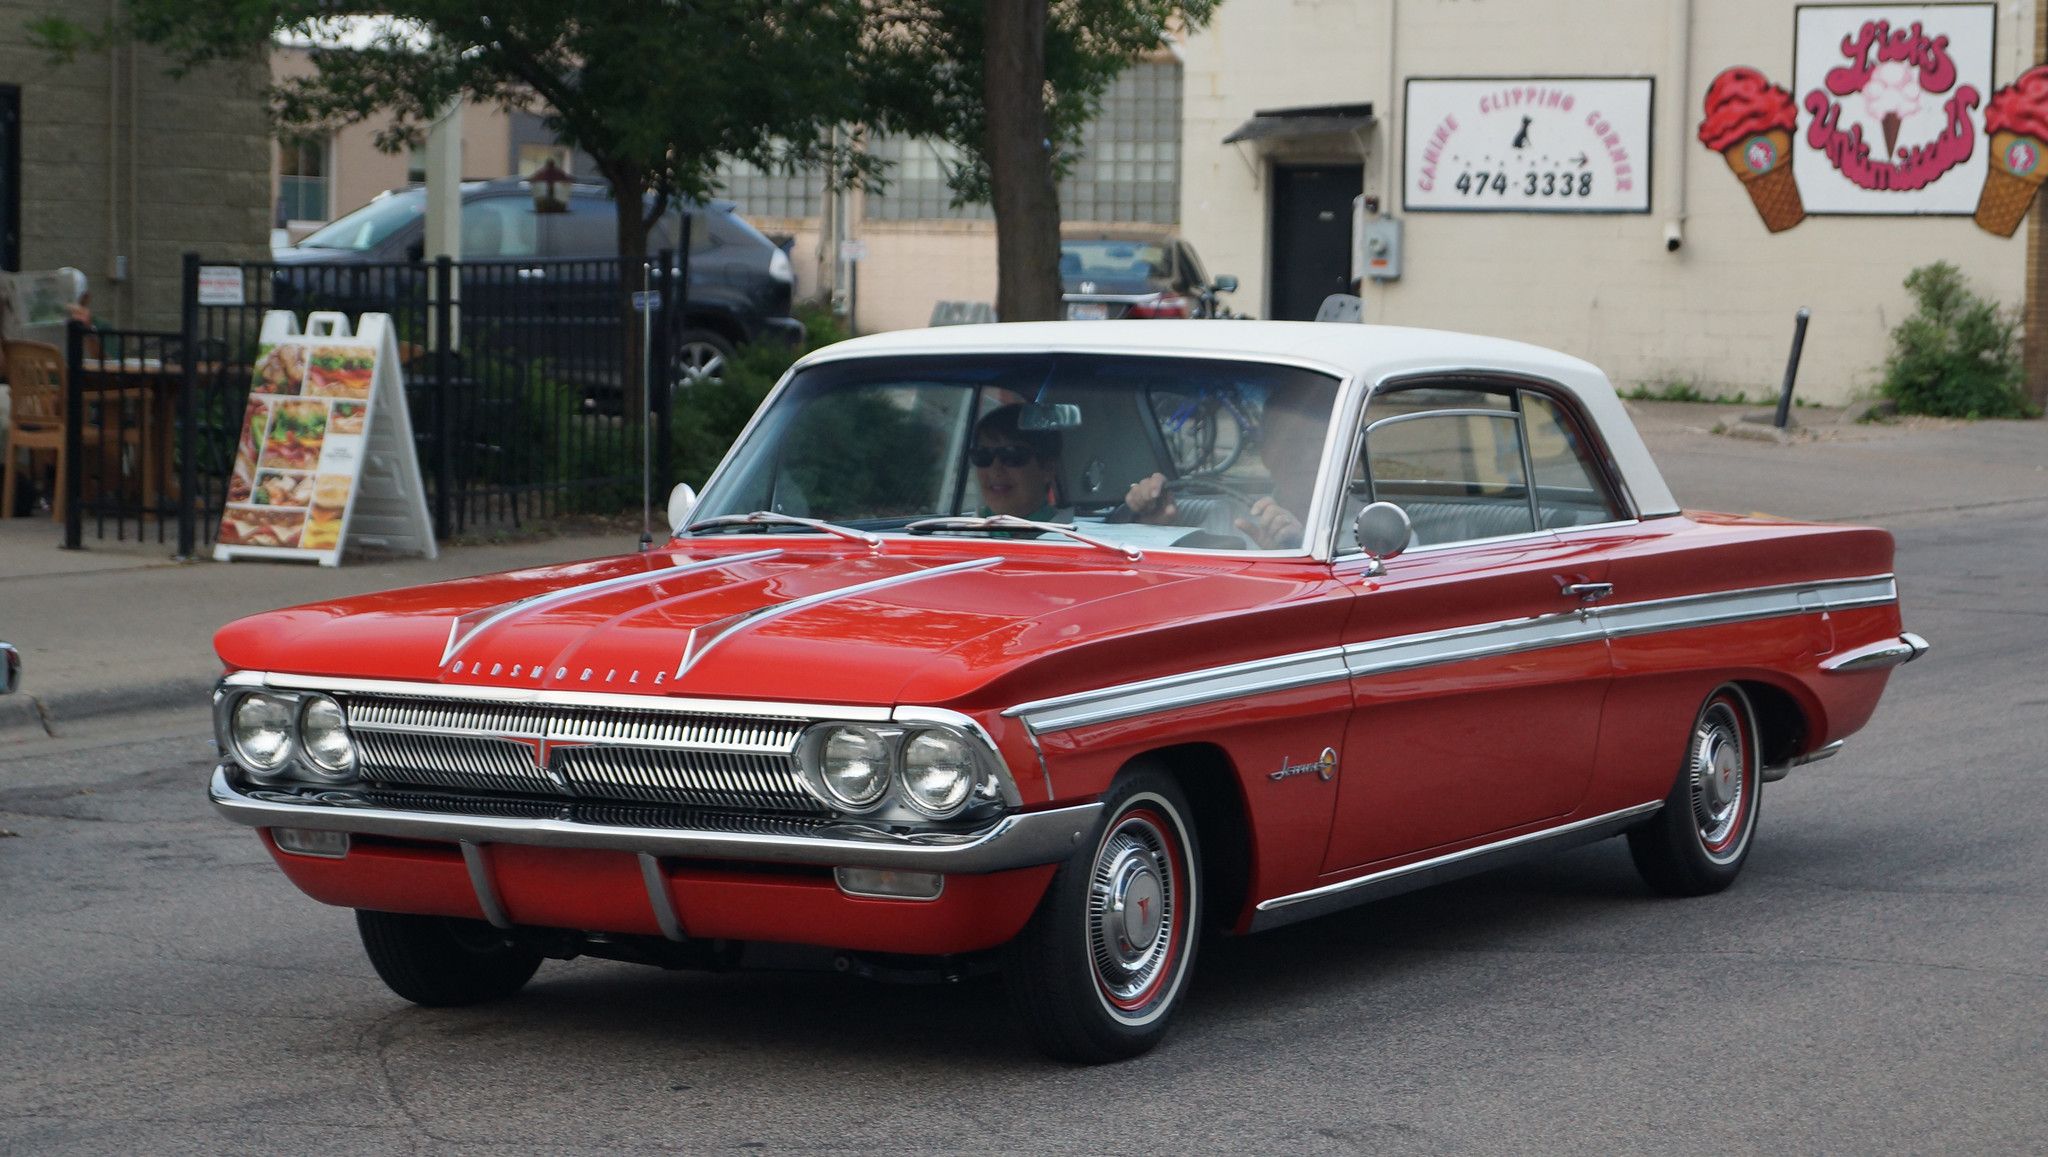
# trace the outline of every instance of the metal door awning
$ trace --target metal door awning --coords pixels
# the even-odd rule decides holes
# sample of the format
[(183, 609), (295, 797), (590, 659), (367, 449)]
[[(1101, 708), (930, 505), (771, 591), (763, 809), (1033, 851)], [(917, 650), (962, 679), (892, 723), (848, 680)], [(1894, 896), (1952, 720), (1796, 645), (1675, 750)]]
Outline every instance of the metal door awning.
[(1222, 143), (1261, 142), (1358, 133), (1376, 124), (1371, 103), (1364, 102), (1352, 104), (1313, 106), (1258, 111), (1224, 138)]

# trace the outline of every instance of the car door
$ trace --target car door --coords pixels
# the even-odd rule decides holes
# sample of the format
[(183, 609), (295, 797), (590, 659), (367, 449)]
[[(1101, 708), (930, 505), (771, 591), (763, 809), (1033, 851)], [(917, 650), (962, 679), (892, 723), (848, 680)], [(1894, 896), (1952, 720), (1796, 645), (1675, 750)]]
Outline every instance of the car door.
[[(1594, 766), (1603, 699), (1612, 677), (1608, 643), (1587, 609), (1604, 594), (1608, 562), (1598, 543), (1561, 540), (1556, 527), (1610, 521), (1620, 512), (1613, 489), (1559, 422), (1556, 397), (1494, 382), (1439, 380), (1374, 395), (1352, 474), (1350, 512), (1375, 499), (1403, 506), (1413, 525), (1412, 545), (1373, 574), (1369, 559), (1340, 555), (1336, 573), (1355, 595), (1343, 642), (1356, 703), (1341, 762), (1341, 782), (1325, 871), (1338, 871), (1507, 836), (1567, 817), (1583, 797)], [(1346, 526), (1339, 545), (1356, 542)]]

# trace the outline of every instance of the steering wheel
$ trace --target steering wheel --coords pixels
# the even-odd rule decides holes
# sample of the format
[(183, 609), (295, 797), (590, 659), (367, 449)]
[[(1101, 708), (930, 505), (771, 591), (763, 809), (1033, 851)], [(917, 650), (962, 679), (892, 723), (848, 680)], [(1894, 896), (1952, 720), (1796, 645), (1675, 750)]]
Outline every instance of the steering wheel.
[(1210, 476), (1187, 476), (1166, 481), (1164, 491), (1176, 497), (1216, 497), (1228, 499), (1240, 506), (1248, 513), (1258, 499), (1241, 488)]
[[(1239, 487), (1208, 476), (1189, 476), (1166, 480), (1161, 494), (1177, 499), (1186, 497), (1223, 499), (1232, 505), (1231, 517), (1225, 525), (1233, 524), (1239, 514), (1248, 517), (1257, 499)], [(1126, 523), (1138, 521), (1138, 514), (1127, 505), (1121, 503), (1104, 518), (1105, 523)]]

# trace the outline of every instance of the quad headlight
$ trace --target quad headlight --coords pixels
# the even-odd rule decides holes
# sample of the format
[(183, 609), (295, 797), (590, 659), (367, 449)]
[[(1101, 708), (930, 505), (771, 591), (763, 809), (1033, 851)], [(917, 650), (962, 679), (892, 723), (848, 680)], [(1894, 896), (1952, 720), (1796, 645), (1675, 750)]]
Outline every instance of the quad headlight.
[(338, 702), (326, 695), (311, 695), (302, 702), (298, 718), (300, 746), (307, 760), (320, 771), (332, 776), (345, 776), (353, 770), (355, 761), (354, 745), (347, 728), (345, 716)]
[(890, 764), (887, 737), (867, 728), (855, 727), (836, 727), (827, 732), (822, 742), (818, 764), (819, 777), (829, 801), (849, 811), (864, 812), (878, 803), (889, 786)]
[(263, 693), (251, 693), (236, 699), (231, 712), (230, 734), (236, 756), (253, 770), (268, 772), (282, 767), (292, 752), (293, 704), (285, 698)]
[(903, 746), (903, 765), (901, 774), (905, 801), (922, 813), (935, 817), (948, 817), (960, 811), (976, 786), (977, 768), (973, 753), (962, 738), (950, 732), (926, 730), (911, 734)]
[(1001, 796), (996, 756), (981, 739), (949, 726), (919, 726), (825, 723), (812, 727), (798, 743), (798, 762), (806, 785), (821, 802), (839, 813), (906, 821), (956, 818), (978, 803), (989, 804)]
[(336, 782), (354, 778), (357, 752), (341, 705), (330, 696), (316, 693), (225, 689), (216, 698), (217, 730), (225, 750), (246, 770), (267, 778), (309, 778), (317, 781)]

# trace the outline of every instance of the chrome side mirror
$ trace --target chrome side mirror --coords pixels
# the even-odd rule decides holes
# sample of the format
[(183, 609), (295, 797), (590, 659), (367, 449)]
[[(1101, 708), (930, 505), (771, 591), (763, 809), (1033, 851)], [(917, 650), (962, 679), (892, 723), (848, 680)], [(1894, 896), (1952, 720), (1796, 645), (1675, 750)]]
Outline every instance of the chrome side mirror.
[(13, 694), (19, 689), (21, 661), (19, 654), (15, 647), (6, 643), (0, 643), (0, 694)]
[(1354, 523), (1354, 535), (1359, 548), (1371, 561), (1368, 572), (1376, 576), (1384, 572), (1383, 563), (1405, 551), (1412, 540), (1412, 524), (1404, 509), (1390, 502), (1379, 501), (1368, 504), (1359, 511)]
[(666, 506), (668, 523), (672, 533), (679, 532), (685, 525), (697, 502), (697, 495), (693, 488), (686, 483), (679, 483), (671, 490)]

